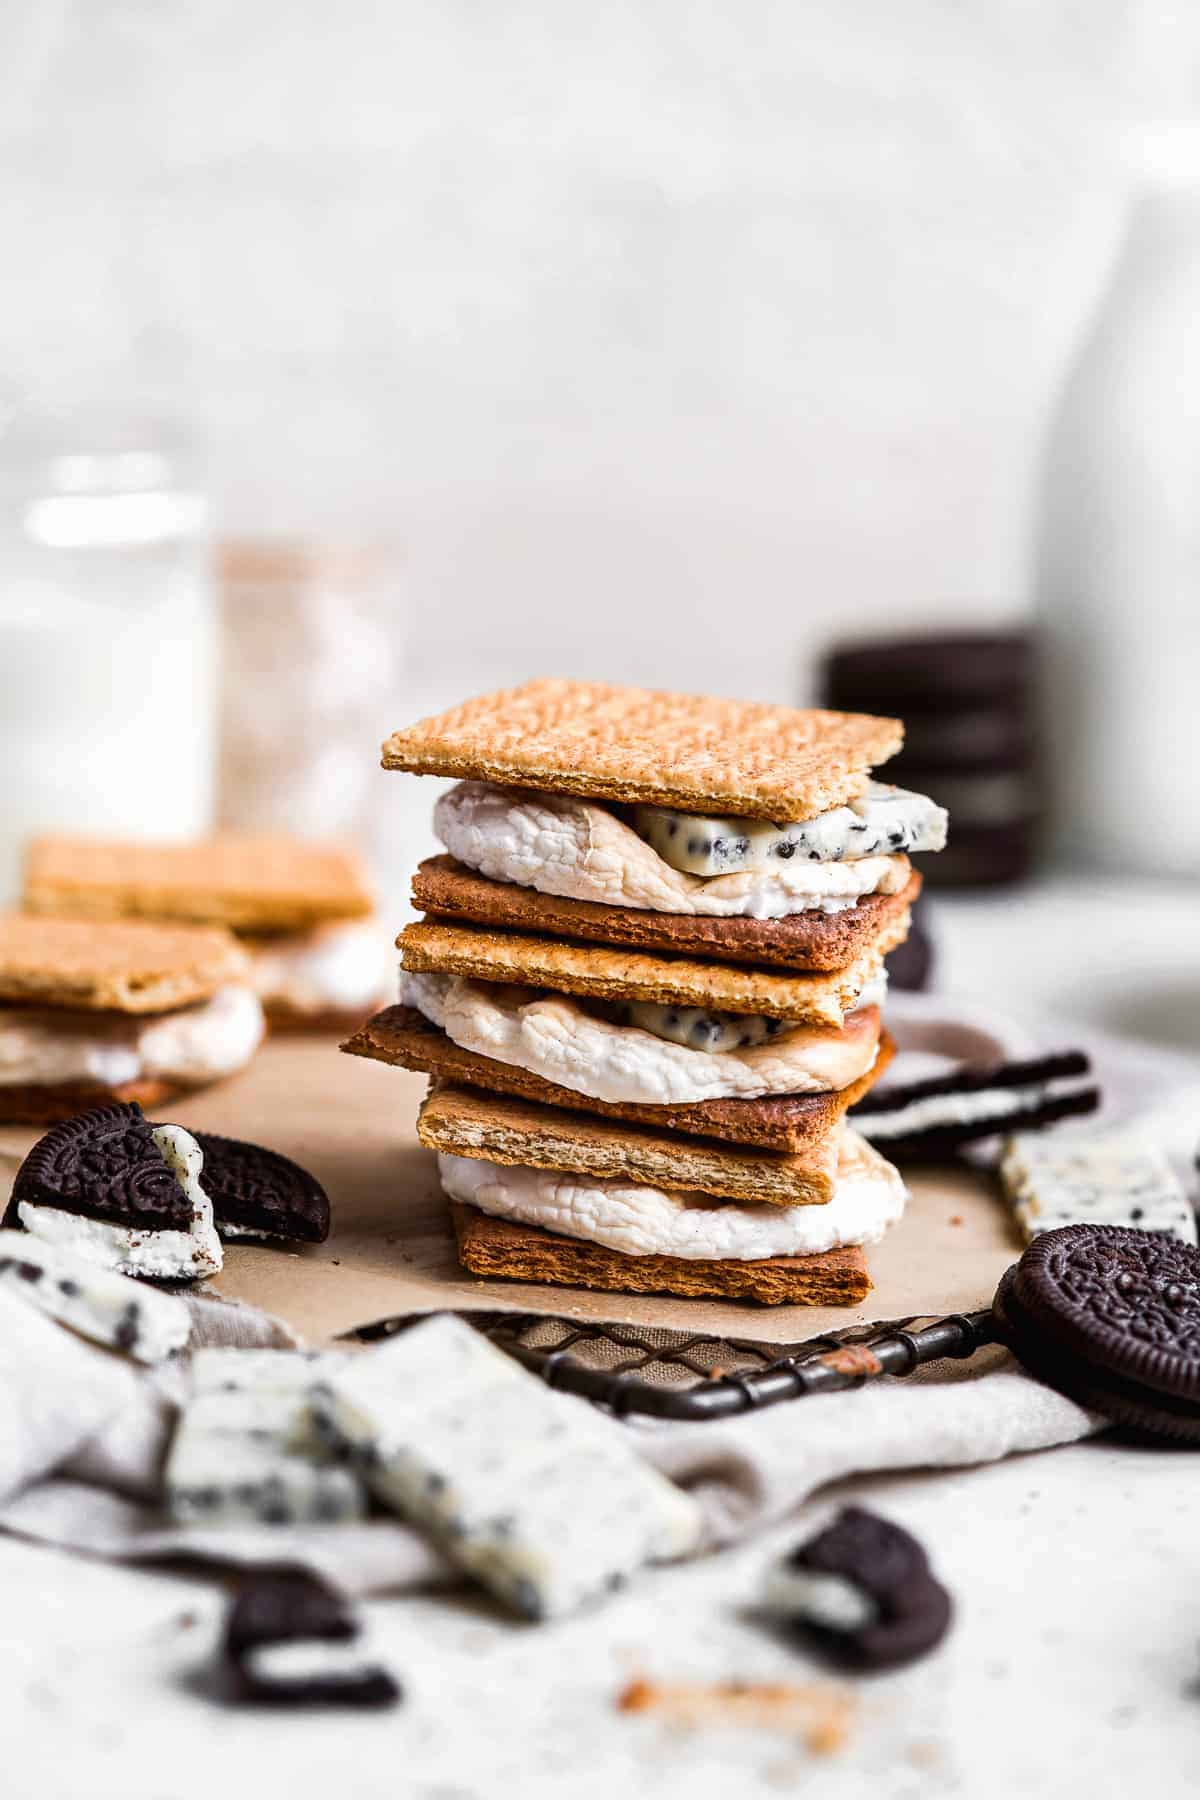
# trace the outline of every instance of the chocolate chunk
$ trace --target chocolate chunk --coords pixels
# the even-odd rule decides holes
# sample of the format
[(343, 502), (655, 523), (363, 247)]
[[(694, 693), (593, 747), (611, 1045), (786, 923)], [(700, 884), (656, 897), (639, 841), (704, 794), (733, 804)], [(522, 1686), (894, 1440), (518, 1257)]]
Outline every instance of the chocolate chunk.
[(297, 1569), (257, 1573), (242, 1584), (233, 1602), (226, 1623), (222, 1649), (224, 1684), (233, 1699), (276, 1705), (342, 1704), (367, 1707), (392, 1705), (403, 1696), (392, 1674), (360, 1645), (361, 1627), (350, 1602), (322, 1579)]
[(906, 1530), (864, 1508), (846, 1507), (828, 1528), (798, 1547), (779, 1565), (767, 1594), (770, 1610), (837, 1661), (861, 1669), (883, 1669), (911, 1661), (933, 1649), (948, 1630), (952, 1612), (950, 1596), (932, 1574), (923, 1548)]
[(306, 1170), (279, 1153), (261, 1146), (208, 1133), (195, 1133), (205, 1159), (201, 1182), (213, 1203), (215, 1222), (219, 1233), (232, 1226), (238, 1236), (258, 1236), (306, 1242), (323, 1242), (331, 1229), (329, 1199), (321, 1184)]
[(19, 1205), (44, 1206), (138, 1229), (189, 1231), (192, 1225), (192, 1203), (165, 1160), (138, 1105), (117, 1103), (74, 1117), (50, 1129), (31, 1150), (17, 1172), (7, 1222), (15, 1223)]
[(993, 1304), (1000, 1337), (1037, 1378), (1143, 1437), (1200, 1443), (1200, 1250), (1167, 1234), (1114, 1226), (1078, 1224), (1039, 1234), (1001, 1282)]

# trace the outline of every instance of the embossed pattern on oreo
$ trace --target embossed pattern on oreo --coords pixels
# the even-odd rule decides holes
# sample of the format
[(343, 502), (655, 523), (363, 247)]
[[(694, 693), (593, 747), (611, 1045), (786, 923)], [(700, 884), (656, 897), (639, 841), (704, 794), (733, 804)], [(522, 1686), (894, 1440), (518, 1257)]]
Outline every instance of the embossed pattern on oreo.
[(190, 1230), (193, 1206), (155, 1143), (151, 1127), (136, 1104), (115, 1103), (58, 1124), (42, 1137), (24, 1160), (13, 1184), (10, 1218), (20, 1205), (43, 1206), (147, 1230)]
[(276, 1237), (308, 1242), (323, 1242), (330, 1230), (330, 1205), (324, 1188), (309, 1172), (280, 1153), (258, 1145), (209, 1133), (195, 1134), (204, 1155), (203, 1183), (213, 1203), (216, 1226), (223, 1235)]

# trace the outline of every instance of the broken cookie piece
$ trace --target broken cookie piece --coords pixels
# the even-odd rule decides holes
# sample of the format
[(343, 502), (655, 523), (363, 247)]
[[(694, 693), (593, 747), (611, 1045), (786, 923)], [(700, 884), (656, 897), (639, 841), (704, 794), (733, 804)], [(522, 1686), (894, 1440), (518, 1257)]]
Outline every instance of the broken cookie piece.
[(301, 1570), (277, 1570), (255, 1574), (242, 1584), (230, 1608), (220, 1654), (222, 1682), (232, 1698), (242, 1702), (282, 1706), (339, 1705), (379, 1707), (395, 1704), (403, 1697), (399, 1683), (371, 1649), (362, 1624), (349, 1599), (317, 1576)]

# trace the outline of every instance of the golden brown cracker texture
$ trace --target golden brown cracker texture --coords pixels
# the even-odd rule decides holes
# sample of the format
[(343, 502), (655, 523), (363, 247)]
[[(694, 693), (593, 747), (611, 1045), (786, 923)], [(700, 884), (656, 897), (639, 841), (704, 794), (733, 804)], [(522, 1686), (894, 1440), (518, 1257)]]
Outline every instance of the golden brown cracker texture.
[(140, 1014), (171, 1010), (209, 997), (224, 983), (248, 978), (249, 963), (245, 952), (228, 931), (214, 927), (191, 927), (118, 920), (97, 921), (10, 914), (0, 916), (0, 1001)]

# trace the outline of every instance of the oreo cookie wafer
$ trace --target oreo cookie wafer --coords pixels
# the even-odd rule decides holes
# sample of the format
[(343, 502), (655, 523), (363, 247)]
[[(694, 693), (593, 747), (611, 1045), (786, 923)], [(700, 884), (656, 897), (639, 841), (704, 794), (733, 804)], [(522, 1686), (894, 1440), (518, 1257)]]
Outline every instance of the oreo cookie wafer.
[(1200, 1444), (1200, 1250), (1163, 1233), (1081, 1223), (1041, 1234), (1002, 1280), (992, 1305), (1000, 1338), (1038, 1379), (1141, 1436)]
[(317, 1576), (301, 1570), (277, 1570), (253, 1574), (239, 1589), (228, 1615), (221, 1652), (221, 1681), (232, 1698), (244, 1702), (281, 1706), (340, 1705), (379, 1707), (396, 1703), (402, 1691), (389, 1670), (369, 1651), (361, 1624), (349, 1600)]
[(935, 1159), (952, 1155), (965, 1145), (1004, 1132), (1039, 1130), (1064, 1118), (1089, 1114), (1100, 1105), (1100, 1090), (1091, 1078), (1091, 1064), (1085, 1052), (1071, 1051), (1030, 1060), (1008, 1062), (989, 1067), (964, 1066), (949, 1073), (916, 1082), (885, 1084), (868, 1092), (854, 1109), (855, 1128), (897, 1160)]
[(309, 1172), (279, 1153), (258, 1145), (210, 1133), (195, 1134), (204, 1156), (204, 1186), (212, 1201), (217, 1229), (223, 1239), (275, 1240), (321, 1243), (329, 1236), (331, 1207), (325, 1190)]

